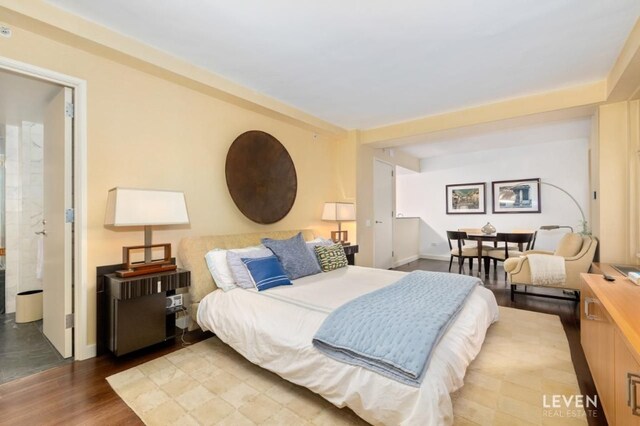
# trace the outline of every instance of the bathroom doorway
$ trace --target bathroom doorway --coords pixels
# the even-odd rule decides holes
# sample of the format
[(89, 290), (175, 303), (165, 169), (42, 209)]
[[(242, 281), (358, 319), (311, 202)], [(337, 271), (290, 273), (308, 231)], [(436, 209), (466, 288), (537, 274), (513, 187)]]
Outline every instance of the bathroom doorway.
[(73, 161), (72, 157), (73, 119), (72, 89), (53, 83), (0, 69), (0, 359), (0, 384), (63, 364), (72, 360), (72, 284), (73, 189), (72, 184)]

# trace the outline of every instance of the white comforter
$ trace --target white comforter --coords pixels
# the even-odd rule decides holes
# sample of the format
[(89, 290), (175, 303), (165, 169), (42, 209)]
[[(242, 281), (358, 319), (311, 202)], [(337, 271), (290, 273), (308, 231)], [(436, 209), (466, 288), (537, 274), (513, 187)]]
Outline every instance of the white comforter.
[(406, 273), (401, 272), (349, 266), (332, 272), (319, 274), (294, 281), (294, 285), (278, 287), (264, 292), (236, 289), (226, 292), (217, 289), (202, 300), (197, 313), (198, 322), (204, 330), (210, 330), (250, 361), (279, 375), (289, 381), (305, 387), (319, 394), (337, 406), (347, 406), (365, 420), (374, 424), (440, 425), (453, 423), (453, 417), (450, 393), (462, 386), (466, 368), (477, 355), (484, 340), (487, 328), (498, 319), (498, 308), (494, 295), (488, 290), (480, 286), (472, 292), (458, 317), (436, 347), (423, 382), (419, 389), (403, 384), (362, 368), (338, 362), (324, 355), (313, 347), (311, 339), (329, 312), (354, 298), (395, 282)]

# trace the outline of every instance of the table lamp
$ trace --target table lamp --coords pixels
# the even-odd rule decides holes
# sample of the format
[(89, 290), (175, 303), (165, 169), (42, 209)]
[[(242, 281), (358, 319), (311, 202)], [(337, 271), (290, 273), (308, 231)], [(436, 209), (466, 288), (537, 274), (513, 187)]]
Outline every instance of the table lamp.
[[(107, 205), (105, 217), (105, 225), (117, 227), (131, 227), (144, 226), (144, 245), (123, 247), (123, 259), (124, 269), (116, 272), (119, 277), (127, 277), (176, 270), (176, 265), (171, 262), (171, 244), (152, 244), (152, 226), (189, 224), (189, 220), (184, 194), (180, 191), (173, 191), (125, 188), (115, 187), (108, 192)], [(133, 262), (130, 251), (144, 249), (144, 262)], [(152, 248), (164, 248), (164, 255), (162, 259), (152, 260)]]
[(331, 231), (331, 239), (335, 242), (346, 243), (348, 240), (348, 231), (342, 231), (341, 226), (341, 222), (346, 221), (352, 221), (356, 220), (355, 210), (355, 206), (353, 203), (331, 202), (326, 202), (323, 209), (322, 220), (327, 221), (338, 221), (338, 231)]

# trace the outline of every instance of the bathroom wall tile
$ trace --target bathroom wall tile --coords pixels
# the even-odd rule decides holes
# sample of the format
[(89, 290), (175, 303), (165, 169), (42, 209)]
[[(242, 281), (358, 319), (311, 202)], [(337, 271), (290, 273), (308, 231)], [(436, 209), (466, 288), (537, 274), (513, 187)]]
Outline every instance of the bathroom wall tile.
[(22, 204), (21, 200), (11, 199), (7, 199), (9, 200), (5, 200), (5, 208), (7, 212), (21, 212), (22, 210)]
[(23, 182), (22, 201), (23, 212), (22, 221), (22, 237), (25, 239), (22, 244), (20, 264), (21, 273), (20, 282), (20, 288), (35, 289), (41, 288), (41, 281), (36, 278), (37, 241), (40, 237), (34, 233), (42, 229), (43, 205), (43, 140), (44, 130), (41, 124), (24, 122), (23, 126), (22, 157), (23, 161), (22, 178)]
[(12, 226), (19, 226), (19, 219), (16, 214), (5, 214), (5, 233), (8, 228)]
[(19, 187), (13, 186), (8, 186), (8, 184), (5, 188), (5, 199), (15, 199), (19, 198), (20, 195), (20, 191)]
[(5, 182), (5, 233), (7, 253), (6, 260), (6, 277), (7, 281), (5, 298), (7, 312), (12, 312), (15, 308), (15, 292), (41, 288), (41, 281), (36, 278), (37, 239), (41, 238), (34, 233), (42, 229), (43, 193), (43, 141), (44, 129), (42, 124), (23, 122), (21, 126), (7, 126), (6, 131)]
[(9, 157), (14, 158), (18, 158), (19, 152), (19, 147), (20, 131), (19, 127), (15, 126), (6, 126), (5, 131), (5, 143), (6, 141), (5, 154)]

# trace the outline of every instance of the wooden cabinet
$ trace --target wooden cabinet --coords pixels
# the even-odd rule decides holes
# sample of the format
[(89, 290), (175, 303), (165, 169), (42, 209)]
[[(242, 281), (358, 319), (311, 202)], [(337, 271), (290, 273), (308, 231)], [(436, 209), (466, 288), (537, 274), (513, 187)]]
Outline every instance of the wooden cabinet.
[(621, 425), (640, 426), (640, 316), (637, 311), (640, 304), (640, 287), (633, 285), (624, 277), (619, 275), (613, 283), (605, 281), (601, 275), (582, 274), (581, 305), (581, 343), (598, 392), (600, 404), (603, 408), (609, 424)]
[(607, 418), (610, 424), (615, 424), (614, 395), (614, 353), (612, 349), (614, 344), (614, 335), (615, 331), (613, 322), (599, 300), (587, 285), (581, 292), (581, 343), (596, 387)]
[(637, 358), (637, 354), (629, 348), (624, 338), (619, 331), (615, 332), (615, 344), (614, 348), (615, 358), (614, 364), (615, 372), (615, 409), (616, 415), (615, 422), (609, 423), (628, 426), (640, 426), (640, 408), (638, 404), (640, 389), (640, 363)]
[(127, 278), (121, 278), (113, 274), (105, 274), (105, 282), (106, 302), (109, 306), (106, 310), (106, 321), (108, 325), (106, 336), (107, 348), (117, 356), (125, 354), (175, 337), (175, 309), (166, 309), (167, 303), (167, 296), (174, 294), (176, 289), (188, 287), (190, 283), (190, 271), (178, 269), (174, 271)]
[(355, 254), (357, 254), (359, 250), (359, 246), (354, 244), (354, 245), (348, 244), (350, 245), (345, 245), (343, 246), (347, 260), (349, 265), (355, 265)]

